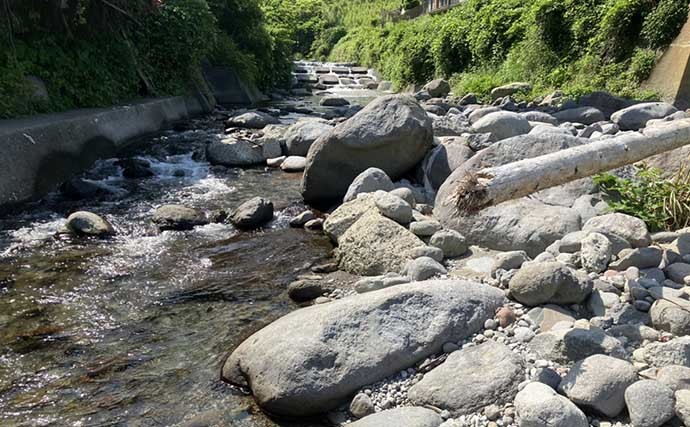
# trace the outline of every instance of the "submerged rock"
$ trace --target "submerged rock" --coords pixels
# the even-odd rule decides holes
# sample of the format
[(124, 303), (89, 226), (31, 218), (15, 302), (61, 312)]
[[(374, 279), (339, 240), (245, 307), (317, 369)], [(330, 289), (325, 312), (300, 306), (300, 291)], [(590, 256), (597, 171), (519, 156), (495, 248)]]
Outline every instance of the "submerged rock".
[(156, 224), (161, 231), (168, 230), (190, 230), (197, 226), (208, 224), (208, 221), (201, 211), (181, 205), (165, 205), (156, 209), (153, 215), (152, 221)]
[(444, 280), (423, 282), (397, 286), (295, 311), (279, 319), (250, 337), (233, 352), (223, 367), (223, 377), (234, 384), (251, 387), (257, 401), (264, 409), (278, 415), (303, 416), (321, 413), (334, 408), (362, 387), (380, 380), (410, 366), (441, 350), (444, 343), (459, 341), (481, 329), (485, 322), (505, 300), (500, 290), (488, 286), (461, 280)]
[(86, 211), (77, 211), (68, 216), (65, 226), (66, 231), (77, 235), (92, 236), (106, 236), (115, 234), (115, 231), (111, 224), (104, 218), (96, 214)]
[(248, 230), (254, 229), (260, 227), (273, 219), (274, 208), (272, 202), (267, 199), (259, 197), (255, 197), (241, 204), (233, 213), (230, 219), (231, 223), (239, 229)]

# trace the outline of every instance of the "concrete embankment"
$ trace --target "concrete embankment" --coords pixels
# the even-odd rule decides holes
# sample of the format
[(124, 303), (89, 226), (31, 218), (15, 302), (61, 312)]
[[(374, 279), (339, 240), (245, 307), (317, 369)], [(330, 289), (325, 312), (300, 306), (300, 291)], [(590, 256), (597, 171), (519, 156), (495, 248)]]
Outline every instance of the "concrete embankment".
[(43, 196), (72, 175), (85, 169), (99, 159), (114, 156), (116, 152), (135, 139), (158, 131), (177, 121), (208, 112), (210, 107), (207, 102), (196, 97), (170, 97), (139, 101), (135, 103), (100, 109), (83, 109), (22, 119), (0, 120), (0, 208), (5, 208)]

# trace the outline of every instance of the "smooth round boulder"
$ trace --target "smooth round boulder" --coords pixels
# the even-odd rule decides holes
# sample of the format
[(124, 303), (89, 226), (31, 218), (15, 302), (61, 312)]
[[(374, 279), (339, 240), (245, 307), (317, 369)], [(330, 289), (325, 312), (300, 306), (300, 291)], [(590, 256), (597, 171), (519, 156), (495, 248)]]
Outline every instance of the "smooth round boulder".
[(559, 122), (564, 123), (568, 122), (573, 123), (580, 123), (585, 125), (589, 125), (606, 120), (604, 114), (596, 108), (592, 107), (577, 107), (575, 108), (565, 109), (554, 114), (554, 116)]
[(424, 281), (436, 276), (441, 276), (447, 274), (447, 271), (444, 266), (437, 261), (431, 258), (432, 257), (422, 256), (409, 261), (406, 266), (405, 271), (406, 275), (413, 281)]
[(649, 313), (654, 328), (659, 330), (669, 332), (675, 335), (690, 335), (690, 301), (679, 299), (668, 300), (660, 299), (653, 303)]
[(432, 220), (423, 220), (421, 221), (417, 221), (410, 223), (409, 229), (413, 233), (418, 236), (423, 237), (430, 237), (436, 233), (442, 230), (442, 226), (438, 221)]
[(272, 202), (266, 198), (256, 197), (242, 203), (233, 213), (230, 219), (231, 223), (236, 227), (242, 230), (249, 230), (259, 228), (273, 219), (274, 209)]
[(424, 174), (425, 181), (434, 189), (438, 189), (448, 177), (455, 170), (472, 157), (476, 153), (469, 147), (467, 138), (461, 137), (442, 137), (438, 146), (431, 150), (422, 163), (422, 170)]
[(629, 412), (632, 425), (636, 427), (659, 427), (671, 419), (675, 414), (675, 403), (674, 392), (669, 387), (658, 381), (652, 380), (643, 380), (635, 383), (628, 387), (625, 392), (625, 402)]
[(616, 417), (625, 408), (625, 392), (629, 386), (636, 382), (637, 374), (632, 364), (623, 360), (604, 355), (593, 355), (575, 363), (569, 372), (563, 379), (559, 387), (559, 391), (580, 407), (590, 409), (609, 417)]
[(374, 100), (348, 120), (338, 125), (331, 131), (321, 137), (312, 145), (307, 157), (307, 163), (301, 187), (302, 194), (306, 202), (326, 204), (341, 199), (356, 176), (370, 167), (377, 167), (384, 171), (391, 179), (396, 180), (420, 162), (433, 144), (433, 134), (432, 121), (425, 111), (412, 96), (382, 96)]
[(399, 427), (403, 426), (408, 427), (439, 427), (443, 421), (439, 414), (432, 410), (427, 408), (417, 407), (399, 407), (401, 408), (392, 409), (373, 414), (349, 424), (350, 427)]
[(375, 204), (379, 211), (382, 215), (399, 223), (400, 224), (409, 224), (413, 219), (413, 211), (411, 206), (405, 201), (399, 197), (384, 191), (376, 191), (374, 194)]
[(516, 113), (503, 111), (487, 114), (472, 125), (472, 132), (477, 133), (489, 133), (492, 141), (499, 141), (520, 135), (530, 133), (531, 127), (528, 120)]
[(213, 165), (220, 165), (228, 167), (257, 165), (263, 163), (265, 159), (262, 146), (258, 145), (253, 142), (241, 139), (231, 137), (225, 138), (219, 141), (213, 141), (206, 146), (206, 159)]
[(333, 96), (325, 96), (320, 101), (320, 105), (328, 107), (338, 107), (347, 106), (351, 103), (346, 99), (341, 97)]
[(552, 301), (561, 286), (569, 286), (573, 280), (573, 277), (567, 266), (559, 262), (545, 262), (541, 263), (535, 262), (523, 265), (521, 269), (510, 279), (509, 286), (511, 296), (523, 304), (530, 306), (537, 306)]
[(231, 127), (235, 127), (255, 129), (262, 129), (268, 125), (273, 124), (278, 124), (279, 120), (269, 114), (258, 111), (253, 111), (233, 117), (228, 120), (227, 125)]
[(67, 231), (76, 235), (91, 236), (106, 236), (115, 234), (115, 231), (111, 224), (104, 218), (91, 212), (85, 211), (78, 211), (69, 215), (64, 227)]
[(299, 156), (289, 156), (281, 163), (280, 168), (285, 172), (291, 173), (302, 172), (306, 165), (306, 158)]
[(605, 215), (594, 217), (587, 221), (582, 228), (584, 233), (598, 232), (607, 236), (607, 237), (616, 236), (622, 237), (634, 248), (650, 246), (651, 240), (651, 236), (648, 231), (646, 224), (641, 219), (628, 215), (620, 213), (611, 213)]
[(374, 404), (369, 396), (363, 393), (358, 393), (353, 399), (349, 407), (349, 410), (352, 415), (357, 418), (362, 418), (372, 414), (375, 412)]
[(637, 104), (631, 106), (615, 112), (611, 116), (611, 121), (619, 126), (621, 130), (638, 130), (646, 125), (648, 121), (655, 119), (661, 119), (679, 111), (673, 105), (663, 102), (649, 102)]
[(550, 387), (539, 382), (533, 382), (528, 384), (525, 388), (518, 393), (515, 399), (515, 405), (517, 413), (520, 418), (520, 427), (589, 427), (589, 423), (586, 416), (576, 405), (566, 398), (558, 394)]
[(165, 205), (156, 209), (153, 215), (152, 220), (161, 231), (170, 230), (190, 230), (197, 226), (208, 224), (208, 221), (201, 211), (181, 205)]
[(289, 127), (283, 136), (289, 155), (294, 156), (306, 156), (312, 144), (320, 137), (330, 131), (334, 127), (322, 121), (310, 120), (306, 121), (301, 121)]
[(426, 84), (423, 89), (429, 93), (432, 98), (438, 98), (446, 96), (450, 93), (451, 89), (449, 82), (445, 80), (441, 79), (436, 79)]
[(357, 176), (351, 183), (343, 200), (343, 202), (348, 202), (354, 200), (359, 194), (366, 193), (373, 193), (379, 190), (387, 192), (392, 191), (395, 187), (392, 181), (384, 171), (378, 168), (368, 168)]
[(444, 257), (449, 258), (458, 257), (467, 253), (468, 245), (464, 236), (453, 230), (441, 230), (432, 235), (429, 241), (429, 245), (440, 249), (444, 252)]

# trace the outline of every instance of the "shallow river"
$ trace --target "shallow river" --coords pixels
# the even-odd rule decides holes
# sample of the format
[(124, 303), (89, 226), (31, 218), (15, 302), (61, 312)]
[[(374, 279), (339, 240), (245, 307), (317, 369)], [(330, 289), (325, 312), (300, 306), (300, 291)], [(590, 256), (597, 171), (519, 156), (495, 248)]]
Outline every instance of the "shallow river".
[[(139, 180), (123, 179), (114, 159), (101, 161), (83, 176), (113, 193), (97, 200), (70, 201), (56, 195), (0, 217), (0, 426), (154, 426), (183, 425), (192, 419), (210, 425), (251, 426), (317, 426), (318, 422), (271, 421), (255, 408), (250, 398), (219, 381), (220, 366), (229, 349), (262, 325), (296, 308), (286, 295), (287, 284), (313, 265), (329, 259), (331, 246), (322, 235), (288, 228), (287, 220), (302, 209), (299, 192), (300, 175), (263, 169), (216, 169), (201, 159), (205, 138), (221, 129), (211, 118), (194, 120), (187, 131), (168, 131), (137, 144), (120, 156), (150, 160), (156, 177)], [(258, 195), (270, 198), (277, 208), (275, 221), (266, 230), (242, 234), (229, 225), (213, 224), (187, 232), (157, 232), (150, 221), (153, 210), (164, 203), (180, 203), (208, 211), (231, 209), (246, 199)], [(54, 237), (67, 215), (74, 210), (89, 210), (106, 216), (118, 231), (117, 237), (106, 240), (71, 239)]]

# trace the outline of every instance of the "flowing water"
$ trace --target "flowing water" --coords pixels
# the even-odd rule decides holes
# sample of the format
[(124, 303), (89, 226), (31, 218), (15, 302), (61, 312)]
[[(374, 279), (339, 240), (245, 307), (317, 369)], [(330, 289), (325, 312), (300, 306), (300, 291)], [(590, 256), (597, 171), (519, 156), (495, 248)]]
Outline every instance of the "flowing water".
[[(248, 397), (219, 380), (220, 367), (229, 349), (261, 326), (297, 307), (286, 298), (286, 285), (313, 264), (328, 261), (332, 247), (322, 235), (289, 228), (286, 221), (302, 209), (299, 192), (300, 174), (286, 174), (278, 170), (214, 168), (203, 160), (204, 141), (221, 131), (218, 122), (208, 118), (194, 121), (186, 131), (168, 131), (133, 146), (120, 156), (148, 159), (156, 176), (139, 180), (124, 179), (114, 159), (100, 161), (83, 176), (108, 192), (107, 196), (87, 201), (71, 201), (55, 194), (0, 218), (0, 426), (156, 426), (183, 425), (193, 419), (203, 425), (257, 426), (311, 426), (319, 423), (272, 421), (260, 413)], [(186, 204), (209, 212), (232, 208), (246, 199), (258, 195), (270, 198), (277, 208), (275, 219), (266, 230), (242, 234), (229, 225), (211, 224), (186, 232), (158, 232), (149, 220), (155, 208), (168, 203)], [(55, 237), (67, 214), (76, 210), (89, 210), (105, 216), (117, 230), (117, 236), (106, 240)]]

